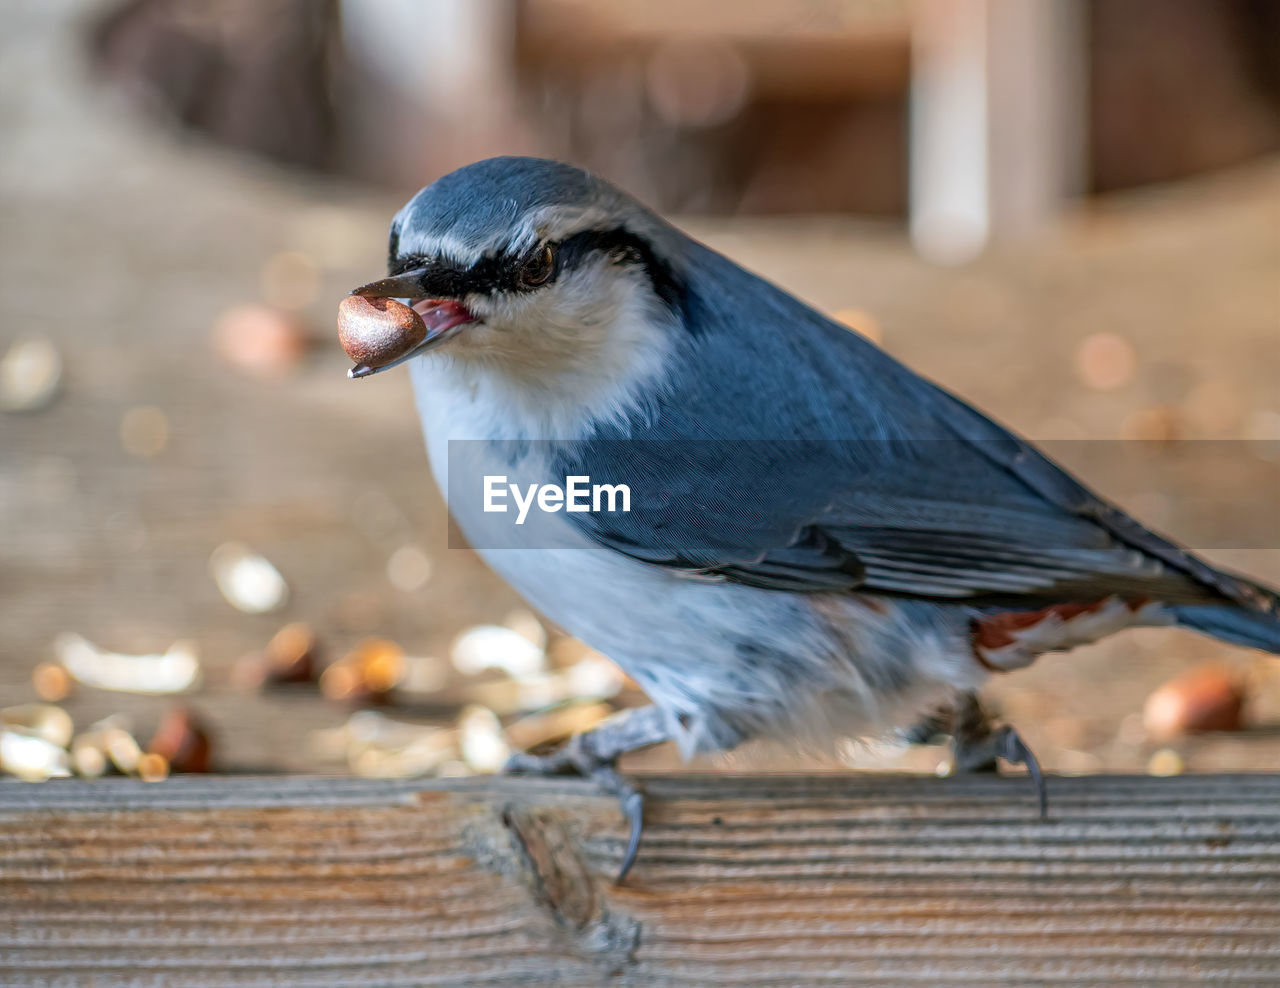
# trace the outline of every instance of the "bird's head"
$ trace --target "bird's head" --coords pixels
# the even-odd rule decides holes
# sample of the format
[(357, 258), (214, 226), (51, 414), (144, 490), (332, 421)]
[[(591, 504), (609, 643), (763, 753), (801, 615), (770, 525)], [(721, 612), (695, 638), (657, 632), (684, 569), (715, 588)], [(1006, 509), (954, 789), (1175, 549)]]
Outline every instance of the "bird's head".
[[(459, 361), (546, 383), (554, 378), (619, 378), (634, 373), (636, 361), (649, 360), (669, 344), (681, 290), (676, 275), (684, 237), (627, 194), (575, 167), (542, 159), (503, 156), (475, 163), (444, 176), (415, 195), (396, 215), (390, 229), (388, 277), (356, 289), (353, 294), (376, 298), (407, 298), (424, 319), (427, 337), (401, 361), (437, 350)], [(375, 372), (360, 367), (357, 376)]]

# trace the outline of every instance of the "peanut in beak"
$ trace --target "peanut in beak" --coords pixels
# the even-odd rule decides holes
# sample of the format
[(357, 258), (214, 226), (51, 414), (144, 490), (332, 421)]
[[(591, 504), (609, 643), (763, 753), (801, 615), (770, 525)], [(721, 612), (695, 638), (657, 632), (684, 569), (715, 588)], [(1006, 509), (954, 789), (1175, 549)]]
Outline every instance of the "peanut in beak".
[(417, 311), (391, 298), (374, 298), (352, 295), (343, 298), (338, 311), (338, 337), (343, 350), (356, 364), (375, 369), (386, 366), (404, 356), (423, 342), (427, 335), (427, 327)]

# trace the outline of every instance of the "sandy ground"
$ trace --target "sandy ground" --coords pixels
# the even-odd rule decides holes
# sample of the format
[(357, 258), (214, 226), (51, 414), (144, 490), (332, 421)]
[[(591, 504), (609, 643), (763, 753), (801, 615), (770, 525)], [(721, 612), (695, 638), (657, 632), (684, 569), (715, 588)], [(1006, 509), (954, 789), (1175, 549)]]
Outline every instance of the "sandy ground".
[[(81, 3), (12, 3), (0, 41), (0, 346), (31, 332), (54, 340), (66, 362), (63, 396), (44, 412), (0, 416), (0, 703), (33, 699), (29, 673), (65, 629), (119, 651), (162, 649), (178, 638), (195, 639), (204, 661), (204, 687), (190, 699), (215, 727), (223, 767), (301, 770), (321, 768), (304, 741), (310, 729), (340, 724), (350, 711), (305, 689), (288, 695), (239, 693), (227, 683), (231, 664), (292, 618), (312, 622), (333, 657), (368, 633), (394, 638), (413, 654), (442, 654), (460, 628), (500, 619), (520, 601), (467, 550), (448, 548), (448, 517), (429, 477), (403, 371), (353, 384), (333, 337), (333, 308), (346, 289), (382, 273), (386, 225), (399, 197), (307, 177), (158, 132), (104, 95), (86, 75), (70, 25), (84, 12)], [(898, 228), (839, 219), (687, 221), (688, 230), (810, 300), (880, 334), (887, 350), (1047, 446), (1105, 494), (1220, 562), (1280, 583), (1280, 162), (1263, 162), (1245, 170), (1093, 204), (1041, 240), (1008, 246), (963, 269), (935, 269), (915, 257)], [(1173, 745), (1191, 770), (1274, 769), (1280, 760), (1277, 663), (1183, 633), (1128, 633), (992, 682), (990, 696), (1054, 771), (1145, 770), (1156, 745), (1144, 737), (1137, 712), (1154, 686), (1197, 662), (1219, 659), (1249, 678), (1253, 731), (1191, 738)], [(213, 351), (210, 328), (228, 307), (259, 298), (262, 266), (281, 251), (302, 251), (317, 267), (320, 286), (302, 313), (315, 342), (299, 370), (269, 382), (228, 367)], [(250, 617), (228, 607), (207, 573), (210, 551), (227, 540), (243, 540), (275, 562), (293, 589), (285, 612)], [(80, 725), (116, 710), (133, 714), (145, 735), (165, 701), (82, 689), (67, 705)], [(155, 456), (138, 457), (121, 448), (121, 418), (140, 405), (162, 410), (169, 440)], [(425, 589), (404, 593), (387, 581), (387, 558), (402, 545), (420, 545), (435, 564)], [(930, 770), (942, 757), (939, 749), (856, 752), (857, 765)], [(798, 758), (734, 758), (734, 767), (800, 765)], [(451, 713), (421, 705), (392, 713), (421, 721)], [(636, 764), (675, 764), (663, 750)], [(1086, 341), (1106, 333), (1100, 352)], [(1186, 442), (1144, 441), (1173, 434)]]

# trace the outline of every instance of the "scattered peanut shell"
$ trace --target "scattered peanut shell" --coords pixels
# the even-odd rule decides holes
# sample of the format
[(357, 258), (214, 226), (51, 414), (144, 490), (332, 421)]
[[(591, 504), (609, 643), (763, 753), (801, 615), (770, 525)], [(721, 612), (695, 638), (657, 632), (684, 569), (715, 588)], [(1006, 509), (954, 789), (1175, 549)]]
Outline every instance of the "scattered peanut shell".
[(116, 729), (126, 729), (124, 719), (114, 715), (92, 725), (89, 729), (75, 736), (70, 747), (71, 765), (79, 776), (94, 778), (104, 775), (110, 766), (107, 749), (110, 732)]
[(304, 622), (293, 622), (282, 627), (271, 639), (264, 650), (263, 657), (267, 666), (267, 682), (274, 684), (306, 683), (314, 679), (316, 671), (317, 638), (312, 628)]
[(123, 726), (107, 726), (102, 733), (102, 742), (106, 754), (120, 773), (129, 775), (136, 774), (144, 753), (130, 731)]
[(101, 776), (111, 767), (124, 774), (134, 774), (143, 752), (132, 735), (130, 723), (123, 715), (111, 715), (93, 724), (85, 731), (75, 736), (71, 744), (71, 762), (78, 774), (87, 777)]
[(211, 555), (209, 565), (211, 574), (225, 599), (240, 611), (252, 614), (273, 612), (283, 606), (288, 598), (288, 586), (279, 571), (265, 558), (253, 552), (243, 544), (231, 542), (218, 546)]
[(69, 714), (61, 708), (50, 704), (30, 703), (0, 709), (0, 727), (23, 732), (43, 739), (59, 747), (65, 747), (70, 743), (73, 733), (73, 722)]
[(167, 778), (170, 772), (170, 766), (164, 756), (150, 752), (146, 752), (139, 757), (136, 767), (136, 774), (143, 782), (159, 782)]
[(168, 711), (162, 719), (148, 745), (147, 751), (150, 756), (160, 756), (165, 762), (165, 776), (171, 771), (178, 773), (207, 773), (211, 771), (211, 758), (212, 746), (208, 732), (194, 713), (186, 707), (174, 707)]
[(230, 675), (231, 685), (238, 690), (255, 691), (270, 686), (309, 684), (318, 677), (318, 651), (317, 638), (312, 628), (304, 622), (293, 622), (282, 627), (269, 641), (262, 651), (243, 655), (233, 664)]
[(537, 675), (546, 670), (546, 654), (544, 649), (519, 632), (508, 627), (492, 625), (479, 625), (468, 629), (456, 638), (451, 648), (451, 658), (456, 669), (466, 675), (474, 675), (489, 669), (498, 669), (517, 679)]
[(617, 696), (624, 686), (625, 678), (618, 666), (601, 654), (592, 652), (567, 670), (570, 688), (574, 696), (584, 699), (608, 699)]
[(22, 730), (5, 728), (0, 730), (0, 771), (6, 772), (28, 782), (43, 782), (50, 778), (70, 776), (69, 756), (66, 750), (43, 737)]
[(1195, 668), (1164, 684), (1151, 694), (1144, 705), (1143, 722), (1149, 736), (1158, 741), (1171, 739), (1183, 734), (1205, 731), (1236, 731), (1242, 726), (1243, 692), (1239, 679), (1228, 670), (1218, 665), (1206, 665)]
[(33, 687), (40, 698), (51, 703), (56, 703), (67, 698), (72, 691), (74, 683), (70, 675), (64, 667), (54, 662), (41, 662), (33, 669), (32, 676)]
[(393, 642), (382, 639), (368, 639), (358, 645), (354, 655), (360, 669), (362, 682), (368, 691), (375, 694), (389, 692), (399, 683), (405, 673), (405, 656), (403, 650)]
[(152, 694), (179, 693), (191, 688), (198, 680), (200, 665), (194, 642), (178, 641), (164, 654), (131, 655), (103, 651), (76, 633), (65, 632), (58, 636), (54, 644), (55, 652), (62, 666), (76, 680), (85, 685), (108, 690)]
[(510, 755), (510, 750), (497, 717), (492, 711), (482, 706), (473, 705), (463, 709), (459, 716), (458, 727), (460, 741), (459, 745), (466, 764), (476, 772), (489, 773), (500, 771)]
[(368, 638), (358, 643), (352, 651), (326, 668), (319, 681), (321, 691), (327, 698), (337, 700), (387, 700), (391, 692), (399, 685), (406, 675), (406, 657), (399, 645), (386, 639)]
[(80, 735), (74, 740), (70, 752), (71, 766), (77, 775), (87, 778), (96, 778), (104, 775), (107, 769), (107, 758), (104, 750), (95, 741), (91, 735)]
[(427, 334), (427, 328), (421, 317), (415, 310), (393, 299), (350, 295), (343, 299), (338, 308), (338, 337), (343, 350), (356, 364), (376, 368), (384, 366), (403, 356), (423, 341)]

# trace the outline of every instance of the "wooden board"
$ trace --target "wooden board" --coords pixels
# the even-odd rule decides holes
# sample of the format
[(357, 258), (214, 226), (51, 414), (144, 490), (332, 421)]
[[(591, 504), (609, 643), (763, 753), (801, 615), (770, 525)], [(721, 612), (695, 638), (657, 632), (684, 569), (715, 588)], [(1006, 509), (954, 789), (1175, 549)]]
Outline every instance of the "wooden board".
[(6, 985), (69, 984), (225, 985), (728, 984), (1263, 983), (1280, 978), (1280, 775), (1051, 778), (1051, 820), (1037, 821), (1026, 779), (842, 775), (648, 777), (649, 822), (639, 862), (623, 888), (611, 885), (625, 841), (615, 805), (575, 780), (467, 780), (421, 783), (302, 778), (179, 778), (154, 787), (130, 781), (0, 786), (0, 982)]

